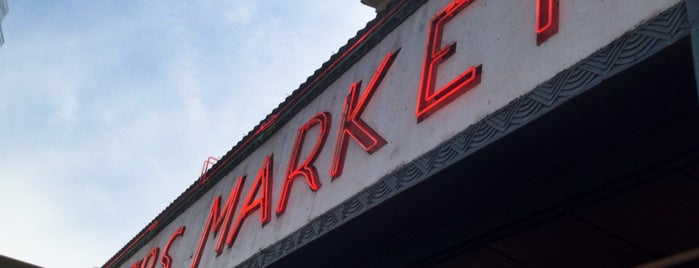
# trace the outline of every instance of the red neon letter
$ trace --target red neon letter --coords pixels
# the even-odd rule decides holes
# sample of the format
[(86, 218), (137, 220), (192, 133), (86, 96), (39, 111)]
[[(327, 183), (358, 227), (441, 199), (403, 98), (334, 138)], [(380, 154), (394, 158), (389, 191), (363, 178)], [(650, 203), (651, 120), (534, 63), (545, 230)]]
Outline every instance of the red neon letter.
[(157, 258), (159, 250), (159, 248), (158, 247), (154, 247), (149, 252), (143, 260), (141, 264), (140, 268), (154, 268), (156, 263), (157, 263)]
[[(245, 201), (242, 206), (238, 216), (233, 226), (232, 232), (229, 233), (226, 242), (229, 247), (231, 247), (238, 233), (245, 218), (253, 212), (258, 209), (260, 210), (260, 222), (264, 225), (269, 221), (270, 213), (271, 186), (270, 182), (272, 174), (272, 155), (266, 157), (257, 174), (246, 197)], [(259, 193), (260, 197), (256, 199), (254, 199)]]
[(129, 267), (132, 268), (141, 268), (143, 261), (144, 260), (139, 260), (137, 261)]
[(383, 79), (396, 56), (399, 51), (387, 53), (374, 74), (361, 97), (359, 99), (359, 90), (361, 86), (361, 81), (350, 84), (348, 95), (344, 102), (339, 129), (329, 174), (334, 179), (342, 174), (343, 167), (349, 139), (349, 137), (353, 138), (364, 150), (371, 154), (386, 144), (386, 141), (360, 118), (369, 101)]
[(419, 122), (423, 120), (476, 85), (480, 83), (481, 71), (481, 66), (476, 67), (472, 66), (436, 91), (434, 91), (437, 74), (437, 67), (456, 52), (456, 41), (445, 47), (441, 47), (442, 32), (445, 24), (450, 21), (453, 17), (470, 4), (474, 0), (454, 0), (438, 13), (431, 19), (428, 31), (426, 50), (418, 93), (416, 109), (417, 122)]
[[(316, 169), (312, 164), (316, 159), (327, 138), (329, 126), (330, 114), (327, 112), (317, 114), (306, 123), (298, 129), (294, 144), (287, 167), (276, 211), (277, 215), (281, 215), (285, 211), (288, 200), (288, 195), (291, 189), (292, 183), (295, 178), (303, 175), (311, 190), (316, 191), (320, 188), (321, 184), (318, 178), (318, 174)], [(315, 125), (319, 125), (319, 129), (318, 136), (312, 149), (307, 157), (302, 164), (297, 167), (301, 151), (307, 131)]]
[(172, 263), (172, 259), (169, 255), (169, 249), (174, 240), (179, 236), (182, 236), (185, 230), (185, 226), (181, 226), (172, 233), (171, 236), (164, 247), (161, 256), (160, 262), (163, 268), (170, 268)]
[(215, 245), (214, 251), (219, 255), (222, 251), (223, 242), (223, 238), (228, 230), (237, 205), (237, 203), (244, 179), (244, 177), (239, 177), (235, 185), (231, 191), (221, 214), (219, 212), (219, 207), (221, 196), (216, 197), (213, 201), (200, 237), (198, 245), (194, 253), (190, 267), (193, 268), (198, 267), (201, 256), (206, 242), (208, 238), (209, 232), (216, 234), (222, 227), (223, 230)]
[(558, 32), (559, 16), (559, 0), (536, 0), (536, 23), (535, 27), (537, 36), (537, 46), (544, 42), (550, 37)]

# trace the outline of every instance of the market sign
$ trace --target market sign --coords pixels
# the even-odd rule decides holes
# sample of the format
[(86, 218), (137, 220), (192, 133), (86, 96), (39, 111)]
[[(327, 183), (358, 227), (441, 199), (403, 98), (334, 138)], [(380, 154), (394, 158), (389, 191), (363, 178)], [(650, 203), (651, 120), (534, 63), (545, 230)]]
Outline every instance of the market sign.
[[(201, 184), (213, 183), (208, 190), (166, 222), (155, 222), (144, 231), (160, 230), (147, 236), (143, 232), (113, 258), (106, 266), (139, 267), (232, 267), (281, 240), (403, 165), (420, 156), (604, 46), (641, 23), (676, 4), (680, 0), (617, 0), (613, 1), (557, 0), (504, 1), (494, 0), (436, 0), (426, 1), (396, 0), (366, 29), (315, 75), (307, 85), (325, 77), (351, 55), (361, 53), (361, 57), (324, 87), (310, 100), (304, 98), (307, 90), (303, 86), (252, 133), (220, 161), (225, 162), (256, 141), (264, 138), (242, 161), (224, 173), (222, 179), (210, 183), (203, 176)], [(409, 5), (418, 6), (390, 32), (377, 34), (378, 29), (397, 17), (397, 12)], [(370, 49), (358, 53), (357, 49), (377, 35), (381, 38)], [(301, 104), (285, 122), (276, 121), (292, 106)]]

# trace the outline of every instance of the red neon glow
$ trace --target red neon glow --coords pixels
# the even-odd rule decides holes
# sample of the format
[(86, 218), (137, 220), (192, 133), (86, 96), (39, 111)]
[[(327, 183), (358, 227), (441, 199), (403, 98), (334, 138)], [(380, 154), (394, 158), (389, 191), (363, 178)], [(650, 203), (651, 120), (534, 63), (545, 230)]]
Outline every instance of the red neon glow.
[(208, 171), (209, 167), (216, 163), (219, 159), (211, 156), (209, 156), (204, 162), (202, 167), (201, 174), (199, 178), (199, 182), (200, 184), (204, 184), (207, 180), (208, 179), (206, 175), (207, 171)]
[(155, 220), (151, 222), (147, 228), (146, 231), (150, 232), (156, 230), (154, 229), (158, 226), (158, 222), (159, 221)]
[(157, 262), (158, 255), (159, 251), (159, 247), (153, 247), (142, 261), (140, 268), (154, 268)]
[(176, 238), (182, 236), (185, 230), (185, 226), (181, 226), (175, 230), (171, 235), (163, 249), (162, 254), (161, 252), (160, 262), (163, 268), (171, 268), (172, 263), (172, 259), (169, 255), (169, 248)]
[(341, 175), (343, 170), (349, 139), (351, 137), (366, 151), (371, 154), (379, 149), (387, 143), (381, 136), (363, 121), (360, 117), (362, 113), (392, 64), (399, 51), (387, 53), (384, 57), (380, 64), (360, 98), (359, 93), (361, 85), (361, 81), (350, 84), (348, 95), (345, 99), (343, 106), (342, 113), (335, 146), (331, 167), (329, 174), (333, 179)]
[[(352, 43), (352, 45), (326, 67), (322, 69), (321, 73), (313, 77), (316, 77), (304, 87), (300, 89), (298, 94), (294, 94), (292, 100), (285, 102), (284, 106), (280, 107), (277, 113), (272, 114), (271, 119), (263, 124), (260, 129), (266, 129), (275, 123), (278, 116), (294, 105), (296, 105), (298, 100), (307, 92), (312, 88), (325, 76), (366, 40), (371, 35), (375, 33), (377, 29), (401, 7), (406, 0), (401, 0), (398, 4), (394, 5), (392, 9), (387, 12), (384, 16), (369, 29)], [(260, 132), (263, 132), (259, 129), (252, 135), (246, 136), (239, 146), (236, 146), (235, 150), (227, 155), (232, 156), (223, 159), (223, 163), (211, 172), (211, 174), (216, 174), (236, 155), (245, 148), (253, 141), (257, 139)], [(138, 236), (133, 239), (123, 248), (119, 252), (116, 256), (111, 258), (105, 267), (112, 267), (117, 262), (139, 242), (144, 237), (145, 233), (141, 232)], [(177, 207), (181, 202), (193, 194), (193, 191), (185, 191), (180, 198), (176, 199), (172, 207)], [(195, 188), (202, 185), (198, 183)]]
[(454, 16), (474, 1), (470, 0), (454, 0), (434, 16), (430, 21), (430, 25), (428, 32), (426, 50), (418, 93), (416, 109), (416, 115), (418, 123), (423, 120), (452, 101), (472, 88), (480, 82), (481, 72), (481, 66), (469, 68), (439, 89), (435, 91), (435, 85), (438, 66), (456, 52), (456, 42), (444, 47), (441, 46), (443, 28)]
[(270, 127), (275, 123), (278, 116), (277, 114), (271, 114), (270, 118), (266, 121), (260, 124), (260, 126), (256, 132), (255, 131), (255, 135), (266, 130)]
[(142, 259), (135, 262), (135, 263), (130, 266), (130, 268), (141, 268), (143, 261)]
[[(259, 220), (263, 226), (265, 224), (270, 221), (271, 180), (272, 172), (273, 154), (265, 158), (247, 195), (231, 231), (226, 240), (226, 244), (231, 247), (246, 217), (250, 215), (253, 212), (259, 209)], [(259, 192), (259, 198), (255, 199), (258, 194)]]
[(219, 236), (214, 249), (218, 256), (222, 252), (223, 246), (223, 237), (225, 237), (228, 230), (236, 208), (243, 182), (245, 179), (243, 176), (239, 177), (231, 191), (224, 207), (221, 213), (219, 213), (219, 207), (221, 196), (217, 196), (213, 201), (210, 209), (196, 249), (189, 267), (194, 268), (198, 267), (202, 253), (210, 232), (216, 234), (222, 228), (222, 232)]
[[(317, 169), (312, 164), (317, 158), (328, 136), (330, 120), (330, 115), (327, 111), (315, 115), (306, 123), (298, 129), (291, 155), (287, 166), (278, 204), (276, 208), (276, 214), (280, 215), (284, 213), (288, 201), (288, 197), (294, 179), (300, 176), (304, 177), (309, 187), (312, 191), (316, 191), (320, 188), (321, 184), (318, 177)], [(316, 125), (319, 125), (318, 135), (312, 149), (304, 162), (297, 166), (301, 151), (307, 131)]]
[(537, 37), (537, 45), (539, 45), (558, 32), (559, 16), (559, 0), (536, 0), (536, 19), (535, 26)]

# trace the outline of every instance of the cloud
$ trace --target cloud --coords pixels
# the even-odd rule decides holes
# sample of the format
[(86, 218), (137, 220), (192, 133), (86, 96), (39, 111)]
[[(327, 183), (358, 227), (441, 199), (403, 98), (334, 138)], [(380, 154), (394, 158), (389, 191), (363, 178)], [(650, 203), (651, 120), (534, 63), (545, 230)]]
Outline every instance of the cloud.
[(4, 255), (10, 256), (48, 267), (69, 267), (73, 266), (90, 267), (95, 260), (88, 255), (110, 250), (94, 238), (99, 236), (95, 229), (88, 226), (97, 222), (93, 212), (99, 212), (106, 207), (113, 206), (108, 199), (96, 204), (93, 197), (84, 195), (76, 183), (64, 180), (76, 169), (84, 169), (84, 163), (80, 163), (79, 158), (74, 158), (75, 154), (46, 149), (39, 153), (27, 152), (18, 154), (12, 159), (4, 159), (0, 164), (0, 211), (5, 216), (0, 226), (0, 237), (4, 237), (0, 245), (0, 251)]
[(16, 1), (10, 3), (12, 10), (3, 22), (7, 42), (0, 50), (0, 197), (0, 215), (10, 215), (0, 222), (0, 254), (51, 267), (91, 267), (105, 262), (196, 179), (205, 157), (223, 155), (327, 59), (373, 16), (374, 11), (355, 2), (335, 1), (324, 3), (313, 1), (209, 1), (196, 2), (151, 1), (73, 2), (67, 3)]
[(239, 24), (246, 25), (250, 23), (255, 13), (255, 11), (254, 7), (239, 7), (230, 12), (227, 13), (226, 16), (227, 19), (235, 24)]
[(250, 24), (257, 15), (258, 11), (258, 0), (240, 0), (232, 2), (225, 13), (225, 17), (231, 22), (235, 25), (236, 24), (244, 26)]

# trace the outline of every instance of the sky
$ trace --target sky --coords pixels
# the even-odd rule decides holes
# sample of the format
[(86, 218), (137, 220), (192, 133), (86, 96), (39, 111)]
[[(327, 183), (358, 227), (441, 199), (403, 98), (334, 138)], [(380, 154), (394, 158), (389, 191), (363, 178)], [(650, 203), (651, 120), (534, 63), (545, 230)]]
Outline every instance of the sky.
[(221, 157), (375, 16), (375, 11), (356, 0), (317, 1), (313, 0), (206, 0), (194, 1), (172, 0), (8, 0), (10, 12), (1, 23), (6, 42), (0, 49), (0, 254), (46, 267), (93, 267), (102, 265), (199, 177), (203, 161), (209, 156)]

